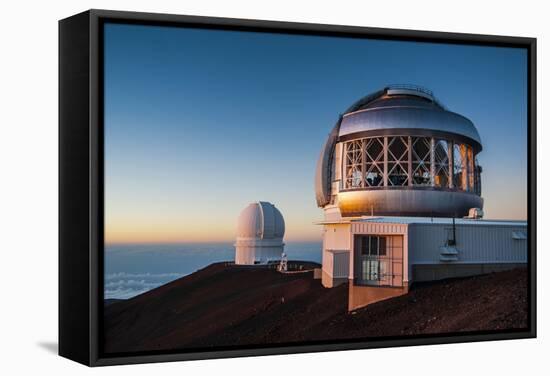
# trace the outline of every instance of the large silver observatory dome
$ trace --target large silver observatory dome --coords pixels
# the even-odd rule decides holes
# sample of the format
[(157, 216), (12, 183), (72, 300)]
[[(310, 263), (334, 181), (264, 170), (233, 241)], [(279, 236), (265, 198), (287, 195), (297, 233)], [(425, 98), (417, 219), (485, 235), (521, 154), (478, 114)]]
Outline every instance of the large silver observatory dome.
[(350, 217), (366, 215), (380, 215), (458, 217), (468, 215), (470, 209), (484, 207), (481, 195), (481, 169), (477, 162), (476, 156), (482, 149), (481, 139), (473, 123), (465, 117), (450, 111), (437, 101), (432, 92), (424, 88), (411, 85), (392, 85), (360, 99), (341, 115), (322, 149), (317, 165), (315, 181), (317, 205), (325, 209), (326, 217)]

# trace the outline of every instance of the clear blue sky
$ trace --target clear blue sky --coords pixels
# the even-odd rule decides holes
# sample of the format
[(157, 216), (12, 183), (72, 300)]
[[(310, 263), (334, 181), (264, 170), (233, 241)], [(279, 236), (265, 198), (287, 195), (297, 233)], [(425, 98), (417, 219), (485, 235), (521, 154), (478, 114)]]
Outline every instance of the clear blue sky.
[(520, 49), (255, 33), (112, 24), (105, 25), (105, 101), (106, 233), (108, 241), (170, 241), (231, 240), (237, 215), (250, 201), (270, 200), (283, 212), (287, 225), (287, 240), (320, 240), (320, 229), (311, 223), (321, 218), (323, 213), (315, 205), (313, 180), (316, 161), (322, 145), (340, 113), (359, 98), (392, 83), (410, 83), (428, 87), (451, 110), (472, 119), (480, 134), (484, 148), (478, 159), (483, 168), (482, 182), (486, 216), (490, 218), (526, 218), (527, 156), (527, 53)]

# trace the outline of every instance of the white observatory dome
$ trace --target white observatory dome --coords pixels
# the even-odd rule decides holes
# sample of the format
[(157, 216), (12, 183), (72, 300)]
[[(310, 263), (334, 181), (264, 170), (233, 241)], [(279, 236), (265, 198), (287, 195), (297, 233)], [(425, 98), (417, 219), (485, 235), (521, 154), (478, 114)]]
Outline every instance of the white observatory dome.
[(237, 226), (237, 238), (244, 238), (271, 239), (284, 238), (285, 226), (283, 217), (280, 211), (272, 204), (268, 202), (261, 202), (251, 203), (240, 213)]
[(267, 263), (280, 260), (284, 247), (283, 239), (285, 231), (285, 225), (283, 217), (280, 211), (272, 203), (260, 201), (248, 205), (240, 214), (238, 218), (237, 229), (235, 263), (242, 265), (267, 264)]

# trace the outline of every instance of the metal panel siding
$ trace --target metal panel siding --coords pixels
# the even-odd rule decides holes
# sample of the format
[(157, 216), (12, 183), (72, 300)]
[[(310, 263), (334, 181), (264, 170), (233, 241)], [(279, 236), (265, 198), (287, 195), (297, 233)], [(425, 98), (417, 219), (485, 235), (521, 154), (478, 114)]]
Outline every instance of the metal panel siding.
[(407, 225), (405, 224), (386, 223), (366, 222), (360, 222), (356, 223), (352, 223), (352, 233), (355, 234), (393, 234), (402, 234), (406, 233), (407, 229)]
[(470, 120), (461, 115), (448, 111), (432, 108), (426, 108), (406, 106), (397, 108), (396, 107), (372, 109), (360, 111), (350, 114), (345, 115), (340, 125), (339, 132), (340, 137), (364, 131), (388, 130), (397, 129), (416, 129), (440, 131), (461, 135), (473, 140), (481, 145), (481, 140), (478, 131)]
[[(456, 247), (459, 253), (458, 257), (458, 263), (477, 263), (481, 262), (492, 263), (510, 263), (515, 262), (520, 263), (527, 262), (527, 241), (512, 239), (512, 231), (526, 231), (526, 226), (517, 226), (487, 225), (481, 224), (479, 225), (456, 225)], [(410, 264), (440, 263), (440, 247), (444, 245), (452, 229), (452, 224), (414, 224), (409, 227), (409, 247)], [(457, 262), (449, 262), (452, 264)]]
[(333, 253), (333, 274), (334, 278), (348, 278), (349, 274), (349, 252), (342, 252), (338, 253)]
[(483, 198), (471, 192), (448, 190), (442, 190), (438, 188), (430, 189), (415, 186), (406, 188), (400, 187), (396, 189), (372, 189), (362, 188), (342, 191), (338, 193), (338, 205), (343, 217), (350, 217), (366, 215), (403, 216), (411, 216), (422, 215), (448, 218), (454, 215), (467, 216), (470, 208), (483, 208)]
[(333, 170), (334, 168), (334, 180), (337, 181), (341, 180), (342, 172), (342, 143), (337, 143), (335, 146), (334, 165)]

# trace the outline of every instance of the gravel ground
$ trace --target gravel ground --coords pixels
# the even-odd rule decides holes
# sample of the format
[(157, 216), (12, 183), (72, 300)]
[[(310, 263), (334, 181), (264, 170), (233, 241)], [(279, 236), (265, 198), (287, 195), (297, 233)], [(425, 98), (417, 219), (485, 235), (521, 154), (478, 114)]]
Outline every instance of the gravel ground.
[(327, 290), (308, 272), (283, 275), (273, 270), (214, 264), (197, 272), (129, 300), (111, 303), (105, 306), (104, 323), (105, 327), (104, 348), (109, 353), (179, 349), (223, 347), (351, 339), (364, 339), (396, 336), (473, 331), (488, 331), (527, 328), (527, 270), (521, 269), (467, 278), (415, 284), (407, 295), (376, 303), (351, 313), (346, 312), (348, 294), (346, 284)]

